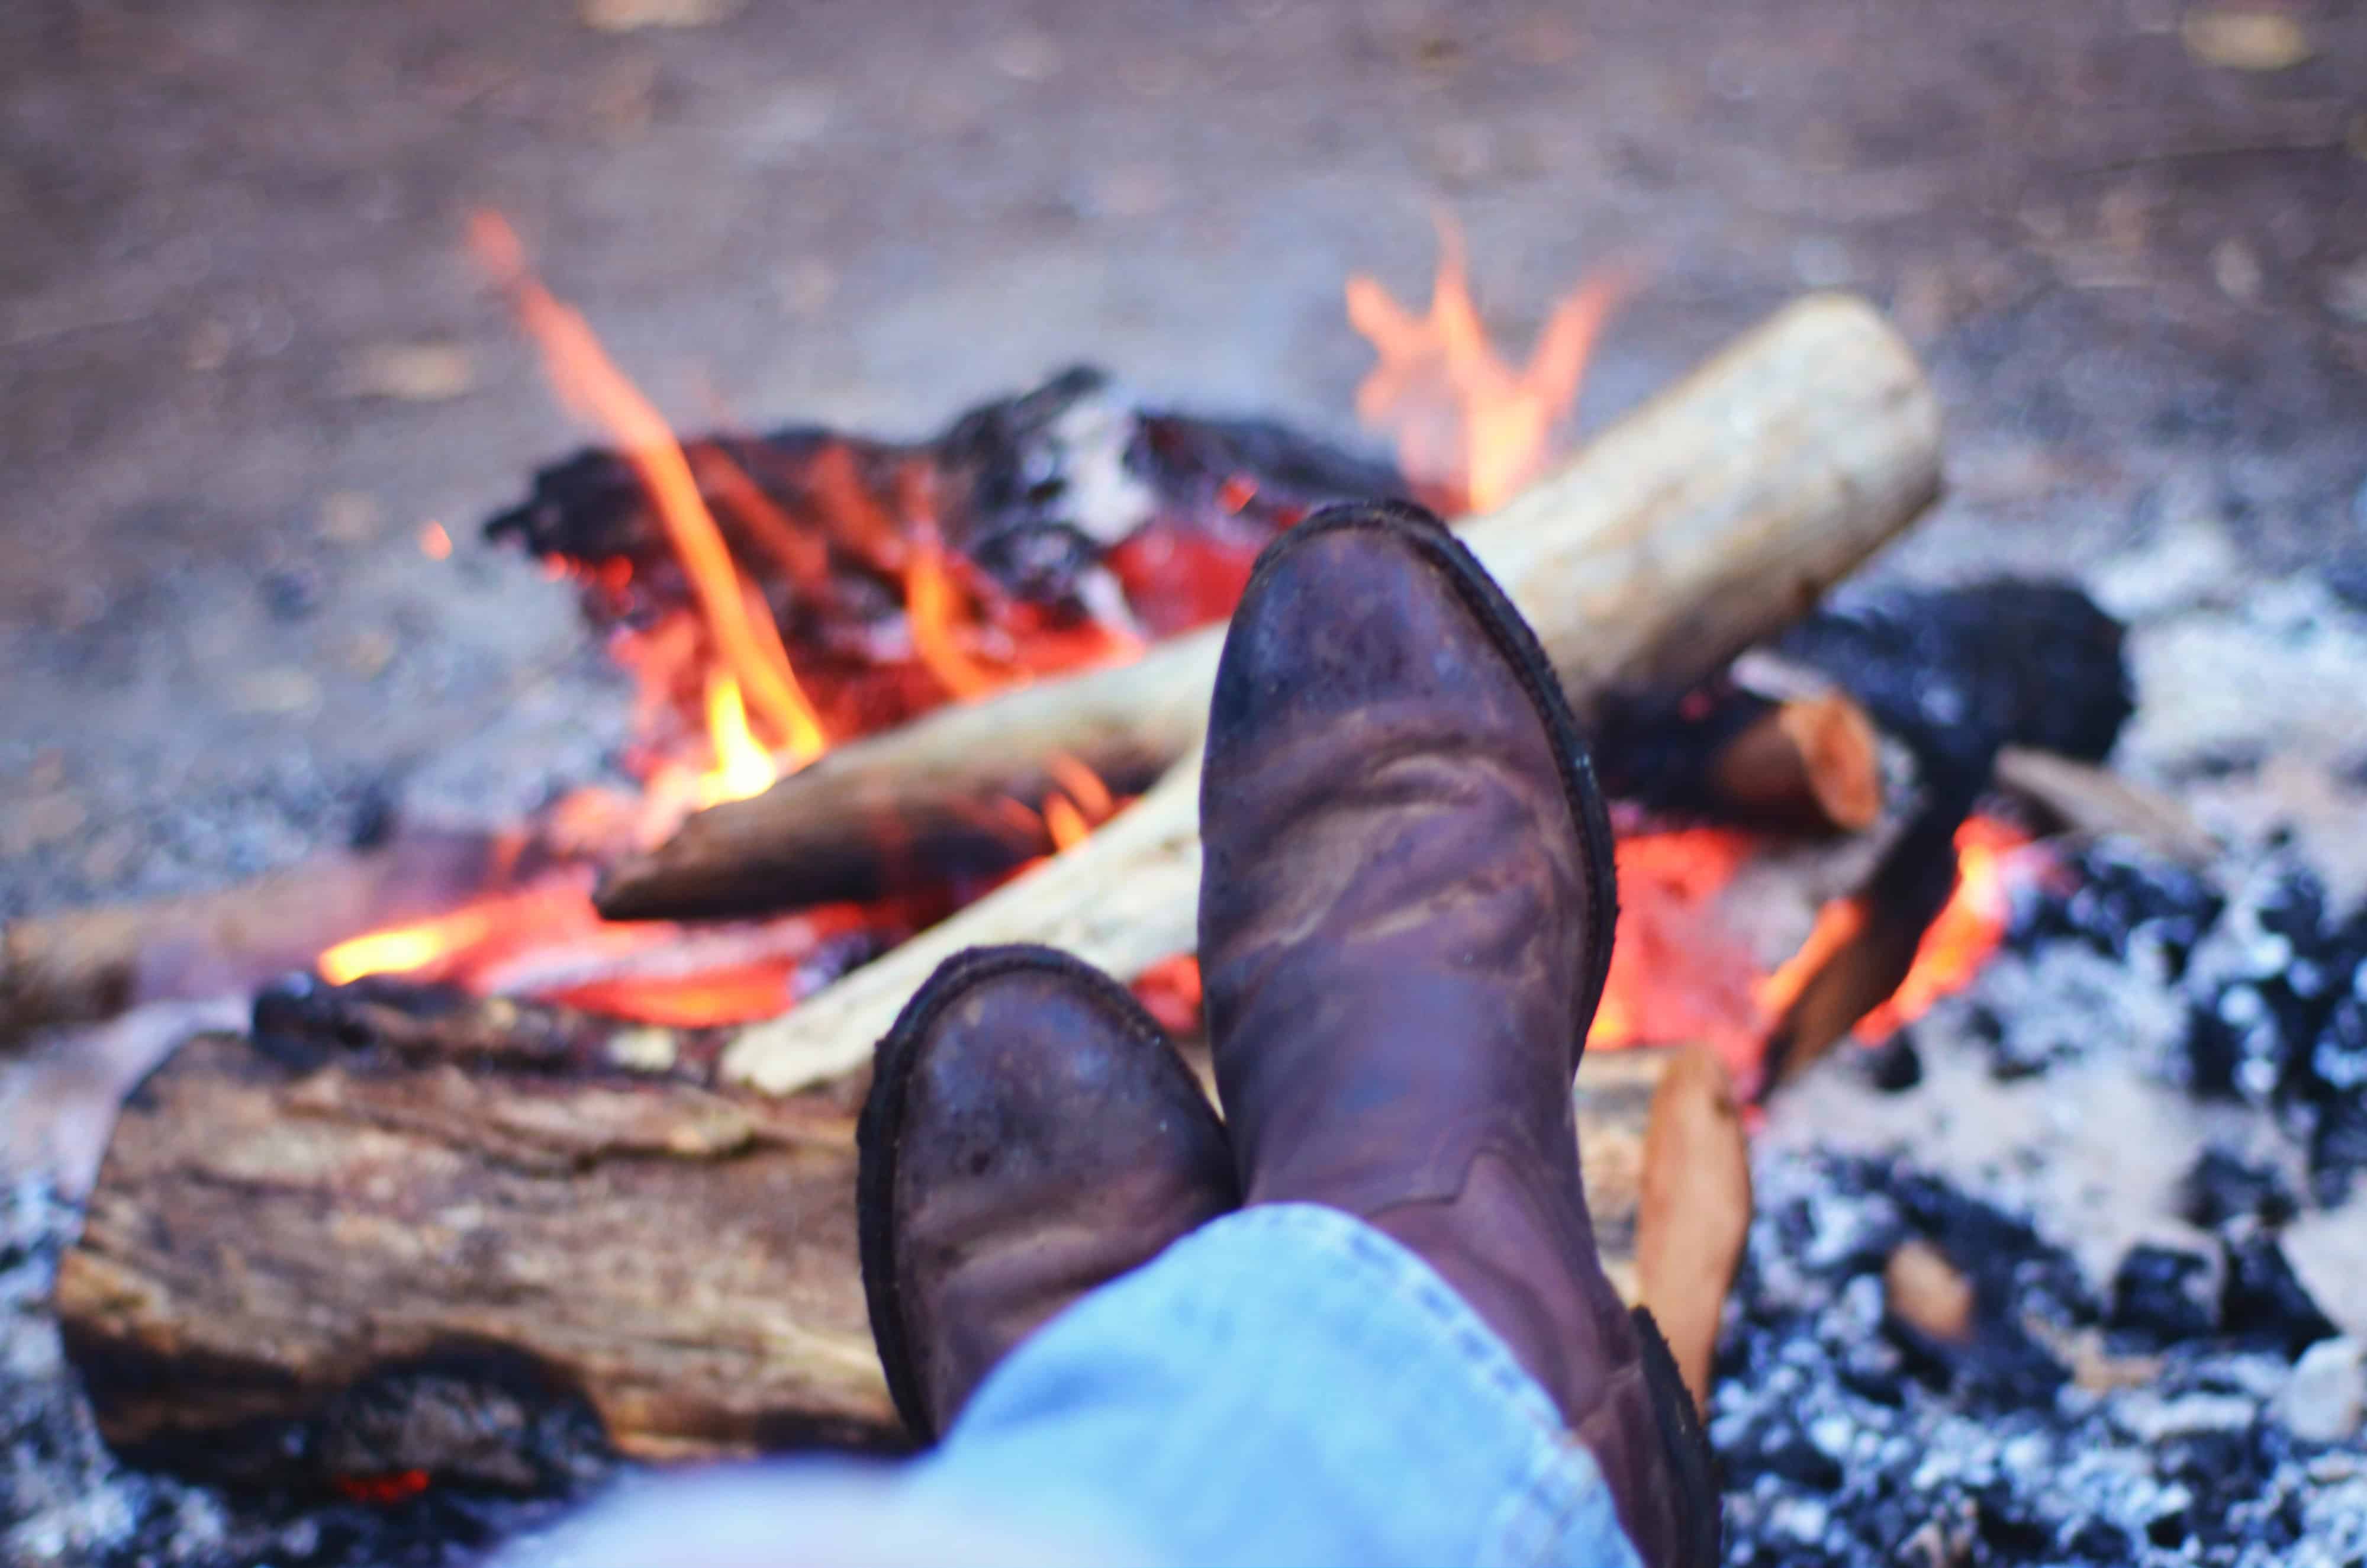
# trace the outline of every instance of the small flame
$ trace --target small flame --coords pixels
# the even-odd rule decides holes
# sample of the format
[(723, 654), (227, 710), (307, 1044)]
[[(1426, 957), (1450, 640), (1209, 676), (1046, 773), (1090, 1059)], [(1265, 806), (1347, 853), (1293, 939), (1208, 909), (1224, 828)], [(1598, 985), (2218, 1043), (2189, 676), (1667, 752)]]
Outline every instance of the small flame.
[(1924, 1015), (1938, 999), (1965, 988), (2003, 939), (2010, 923), (2013, 888), (2031, 880), (2029, 858), (2036, 853), (2027, 835), (1997, 819), (1975, 815), (1964, 823), (1954, 838), (1958, 854), (1958, 881), (1948, 901), (1924, 935), (1909, 971), (1889, 1000), (1860, 1019), (1853, 1031), (1861, 1041), (1877, 1042)]
[(1613, 310), (1631, 289), (1623, 270), (1602, 270), (1583, 281), (1556, 307), (1523, 369), (1515, 372), (1492, 347), (1468, 288), (1465, 247), (1459, 230), (1443, 215), (1439, 220), (1441, 257), (1427, 314), (1416, 316), (1368, 275), (1353, 275), (1345, 287), (1350, 323), (1375, 347), (1380, 359), (1357, 390), (1357, 412), (1367, 424), (1395, 431), (1402, 470), (1448, 511), (1486, 511), (1504, 504), (1541, 472), (1555, 455), (1557, 429), (1577, 399), (1595, 341)]
[(958, 640), (957, 626), (969, 624), (960, 592), (934, 540), (927, 540), (913, 551), (906, 574), (907, 613), (915, 649), (930, 671), (957, 700), (978, 699), (1016, 683), (1014, 677), (991, 668), (976, 660)]
[(320, 954), (314, 966), (323, 981), (340, 985), (370, 974), (411, 972), (427, 969), (449, 954), (482, 941), (493, 927), (493, 907), (480, 903), (408, 926), (382, 929), (336, 944)]
[(753, 797), (769, 788), (778, 776), (771, 756), (756, 740), (750, 728), (739, 685), (731, 676), (719, 671), (710, 675), (707, 719), (715, 753), (714, 766), (701, 778), (699, 796), (702, 806)]
[(449, 535), (439, 521), (430, 520), (423, 525), (418, 538), (421, 551), (431, 560), (441, 561), (450, 558), (453, 547)]
[(1056, 790), (1046, 799), (1043, 814), (1046, 828), (1059, 851), (1065, 852), (1086, 839), (1092, 832), (1092, 825), (1082, 810), (1065, 795)]
[(758, 710), (781, 735), (793, 766), (801, 766), (828, 748), (818, 714), (799, 685), (767, 616), (760, 631), (725, 542), (703, 497), (682, 448), (663, 418), (607, 356), (581, 313), (554, 298), (528, 270), (520, 241), (500, 215), (481, 209), (471, 219), (470, 238), (481, 261), (503, 285), (544, 355), (546, 369), (567, 405), (602, 425), (638, 471), (693, 585), (703, 614), (727, 665)]

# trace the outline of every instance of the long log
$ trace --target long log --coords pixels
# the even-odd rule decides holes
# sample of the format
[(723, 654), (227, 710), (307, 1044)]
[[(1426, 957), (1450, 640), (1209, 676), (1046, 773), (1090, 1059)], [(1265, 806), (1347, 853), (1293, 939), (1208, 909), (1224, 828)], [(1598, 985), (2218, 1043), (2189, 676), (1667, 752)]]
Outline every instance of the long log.
[[(1496, 514), (1462, 524), (1465, 536), (1533, 621), (1580, 705), (1612, 689), (1681, 690), (1713, 667), (1697, 648), (1738, 649), (1784, 626), (1933, 498), (1940, 480), (1938, 406), (1909, 351), (1869, 305), (1833, 294), (1797, 301), (1598, 437), (1563, 470)], [(698, 813), (660, 848), (613, 868), (595, 896), (610, 918), (688, 918), (736, 914), (875, 893), (895, 884), (898, 868), (978, 846), (985, 806), (1002, 796), (1034, 803), (1057, 786), (1064, 758), (1116, 780), (1148, 777), (1196, 744), (1222, 638), (1218, 628), (1166, 642), (1135, 665), (1042, 682), (843, 747), (762, 795)], [(1727, 555), (1748, 570), (1720, 571)]]
[(365, 929), (437, 912), (483, 883), (495, 861), (497, 846), (485, 834), (426, 832), (403, 835), (375, 850), (328, 852), (281, 872), (221, 890), (22, 918), (0, 927), (0, 1048), (19, 1043), (39, 1029), (108, 1018), (146, 1002), (243, 993), (277, 971), (307, 966), (323, 947)]
[[(608, 1445), (635, 1457), (680, 1460), (811, 1443), (877, 1448), (900, 1441), (867, 1327), (856, 1259), (851, 1086), (784, 1099), (710, 1084), (674, 1062), (643, 1072), (596, 1060), (572, 1019), (488, 1013), (482, 1006), (414, 1016), (386, 1042), (352, 1040), (361, 1012), (336, 1011), (336, 1035), (309, 1055), (232, 1034), (200, 1037), (157, 1072), (126, 1108), (54, 1297), (66, 1340), (107, 1439), (134, 1459), (287, 1488), (408, 1472), (500, 1485), (539, 1485), (569, 1461), (553, 1449), (564, 1410), (586, 1406)], [(1592, 1057), (1578, 1086), (1581, 1141), (1596, 1225), (1615, 1277), (1632, 1292), (1648, 1106), (1670, 1052), (1630, 1051)], [(508, 1030), (518, 1049), (487, 1049)]]
[[(1863, 301), (1827, 295), (1793, 305), (1600, 439), (1580, 463), (1463, 534), (1536, 630), (1574, 704), (1588, 710), (1607, 692), (1685, 689), (1787, 624), (1920, 513), (1938, 491), (1938, 408), (1910, 352)], [(1086, 840), (775, 1019), (745, 1029), (722, 1058), (727, 1076), (782, 1094), (861, 1066), (905, 999), (944, 957), (972, 944), (1034, 940), (1063, 947), (1122, 977), (1194, 944), (1199, 869), (1197, 756), (1187, 756), (1148, 795)], [(1207, 682), (1191, 687), (1205, 705)]]

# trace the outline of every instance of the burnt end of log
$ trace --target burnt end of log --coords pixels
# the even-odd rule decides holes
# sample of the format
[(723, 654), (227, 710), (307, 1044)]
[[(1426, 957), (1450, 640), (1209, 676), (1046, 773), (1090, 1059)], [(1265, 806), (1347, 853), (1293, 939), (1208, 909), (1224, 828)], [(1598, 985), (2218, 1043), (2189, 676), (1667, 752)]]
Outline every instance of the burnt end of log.
[(1737, 825), (1808, 832), (1861, 831), (1880, 816), (1884, 790), (1878, 739), (1861, 708), (1841, 693), (1783, 702), (1743, 688), (1724, 674), (1671, 701), (1614, 697), (1599, 708), (1592, 750), (1602, 784), (1610, 794), (1657, 812)]
[(2108, 756), (2135, 702), (2124, 654), (2124, 628), (2074, 585), (2003, 578), (1979, 585), (1936, 590), (1903, 590), (1874, 596), (1849, 608), (1819, 609), (1776, 641), (1776, 651), (1826, 674), (1863, 704), (1875, 722), (1930, 758), (1984, 773), (1997, 748), (2014, 744), (2091, 762)]
[(1958, 857), (1954, 839), (1980, 790), (1976, 777), (1960, 773), (1935, 782), (1861, 887), (1846, 901), (1854, 926), (1811, 973), (1772, 1027), (1764, 1041), (1757, 1096), (1761, 1100), (1819, 1059), (1865, 1016), (1891, 997), (1911, 969), (1923, 936), (1946, 904), (1958, 881)]

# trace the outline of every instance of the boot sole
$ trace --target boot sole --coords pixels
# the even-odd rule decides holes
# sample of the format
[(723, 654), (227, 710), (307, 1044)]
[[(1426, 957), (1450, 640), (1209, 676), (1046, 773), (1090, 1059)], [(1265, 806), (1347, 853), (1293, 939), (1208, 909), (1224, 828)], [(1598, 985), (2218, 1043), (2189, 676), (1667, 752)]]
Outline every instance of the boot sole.
[(1583, 960), (1580, 1033), (1571, 1060), (1574, 1074), (1602, 995), (1611, 960), (1617, 916), (1617, 884), (1609, 813), (1582, 732), (1535, 632), (1470, 550), (1432, 514), (1405, 503), (1362, 502), (1325, 508), (1277, 537), (1262, 554), (1251, 579), (1313, 540), (1336, 532), (1373, 531), (1400, 540), (1438, 570), (1519, 679), (1547, 734), (1563, 778), (1566, 799), (1583, 848), (1590, 911), (1594, 915)]
[(857, 1126), (858, 1166), (856, 1201), (859, 1256), (867, 1312), (892, 1402), (908, 1432), (922, 1445), (934, 1444), (941, 1434), (925, 1404), (916, 1362), (904, 1324), (895, 1267), (894, 1193), (907, 1091), (923, 1040), (944, 1012), (976, 986), (1014, 972), (1036, 971), (1075, 984), (1148, 1049), (1174, 1051), (1169, 1036), (1126, 988), (1094, 967), (1057, 949), (1025, 944), (966, 949), (946, 960), (915, 993), (875, 1050), (874, 1075)]

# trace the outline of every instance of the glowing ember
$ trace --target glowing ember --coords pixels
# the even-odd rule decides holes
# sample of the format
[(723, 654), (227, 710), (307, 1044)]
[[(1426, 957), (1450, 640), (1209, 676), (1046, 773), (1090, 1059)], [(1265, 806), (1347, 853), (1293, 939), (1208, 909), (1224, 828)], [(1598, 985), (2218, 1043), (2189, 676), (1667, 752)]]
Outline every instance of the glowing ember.
[(1556, 430), (1577, 400), (1589, 357), (1606, 318), (1630, 288), (1625, 273), (1599, 271), (1567, 296), (1550, 316), (1524, 368), (1516, 372), (1496, 353), (1470, 293), (1460, 231), (1442, 216), (1440, 262), (1427, 313), (1417, 317), (1368, 276), (1353, 275), (1345, 287), (1349, 320), (1373, 345), (1380, 359), (1357, 391), (1357, 412), (1367, 424), (1394, 431), (1404, 473), (1448, 513), (1491, 510), (1515, 494), (1554, 458)]
[(1622, 903), (1612, 965), (1589, 1040), (1590, 1049), (1611, 1049), (1634, 1043), (1694, 1041), (1710, 1045), (1738, 1066), (1754, 1056), (1766, 1022), (1752, 991), (1755, 967), (1750, 951), (1720, 922), (1716, 898), (1758, 846), (1754, 836), (1729, 829), (1699, 828), (1626, 836), (1615, 847)]

